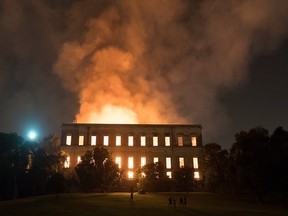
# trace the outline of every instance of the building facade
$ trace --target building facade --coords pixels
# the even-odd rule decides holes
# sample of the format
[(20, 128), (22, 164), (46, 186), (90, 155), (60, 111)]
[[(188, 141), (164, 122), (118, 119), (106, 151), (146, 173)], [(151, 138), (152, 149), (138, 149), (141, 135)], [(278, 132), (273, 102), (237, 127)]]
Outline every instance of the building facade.
[(201, 153), (202, 141), (202, 129), (201, 125), (168, 124), (89, 124), (67, 123), (62, 125), (61, 148), (67, 155), (66, 161), (64, 166), (68, 170), (72, 171), (77, 164), (81, 161), (81, 157), (85, 154), (87, 150), (92, 150), (97, 146), (106, 147), (112, 154), (113, 160), (117, 163), (119, 168), (124, 171), (124, 177), (132, 180), (136, 177), (135, 174), (136, 169), (143, 166), (148, 163), (154, 162), (161, 162), (164, 166), (168, 177), (173, 179), (173, 172), (181, 167), (189, 167), (194, 169), (194, 178), (198, 179), (202, 177), (199, 171), (199, 158)]

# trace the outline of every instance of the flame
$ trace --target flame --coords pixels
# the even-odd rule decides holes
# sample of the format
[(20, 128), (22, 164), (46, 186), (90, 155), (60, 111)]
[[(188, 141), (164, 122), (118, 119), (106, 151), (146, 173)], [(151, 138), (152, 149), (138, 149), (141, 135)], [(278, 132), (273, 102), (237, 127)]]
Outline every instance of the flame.
[(90, 111), (84, 112), (85, 111), (80, 112), (77, 116), (77, 120), (78, 122), (97, 123), (121, 123), (132, 124), (136, 124), (139, 122), (137, 116), (135, 112), (127, 108), (113, 105), (109, 104), (105, 104), (99, 112), (95, 112), (95, 109)]
[[(222, 136), (229, 121), (226, 110), (220, 99), (224, 91), (238, 85), (246, 78), (250, 59), (254, 55), (275, 49), (287, 35), (287, 1), (227, 1), (224, 7), (230, 9), (223, 11), (223, 6), (216, 1), (204, 1), (200, 3), (192, 1), (136, 1), (132, 0), (99, 2), (86, 0), (74, 2), (65, 15), (65, 30), (60, 38), (63, 43), (53, 68), (55, 73), (61, 78), (64, 88), (74, 93), (79, 100), (79, 111), (75, 117), (77, 121), (95, 123), (111, 122), (118, 123), (164, 124), (169, 123), (200, 123), (205, 125), (206, 133), (216, 137)], [(52, 41), (56, 38), (53, 33)]]
[(129, 123), (133, 124), (142, 123), (150, 123), (186, 122), (186, 119), (177, 113), (177, 107), (170, 92), (171, 83), (169, 76), (165, 76), (143, 59), (146, 54), (146, 51), (143, 46), (142, 36), (138, 34), (138, 23), (132, 23), (129, 25), (115, 25), (115, 23), (121, 22), (119, 11), (113, 7), (102, 12), (100, 17), (91, 19), (87, 25), (87, 31), (83, 32), (83, 37), (81, 42), (75, 41), (69, 41), (64, 43), (58, 60), (54, 66), (55, 73), (59, 75), (63, 81), (64, 87), (79, 95), (79, 113), (75, 115), (76, 122), (91, 123)]

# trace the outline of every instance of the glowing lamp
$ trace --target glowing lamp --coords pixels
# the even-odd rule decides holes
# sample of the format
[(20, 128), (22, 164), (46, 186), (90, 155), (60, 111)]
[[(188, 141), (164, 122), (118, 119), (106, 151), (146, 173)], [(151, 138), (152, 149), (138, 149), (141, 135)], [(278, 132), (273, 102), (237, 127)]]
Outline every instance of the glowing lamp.
[(28, 134), (29, 139), (34, 140), (37, 136), (36, 132), (34, 131), (30, 131)]

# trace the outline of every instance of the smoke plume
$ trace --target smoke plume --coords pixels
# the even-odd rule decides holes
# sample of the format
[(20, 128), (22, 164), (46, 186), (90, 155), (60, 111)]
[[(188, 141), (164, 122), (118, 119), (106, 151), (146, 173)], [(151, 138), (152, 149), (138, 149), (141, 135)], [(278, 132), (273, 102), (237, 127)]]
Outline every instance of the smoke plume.
[(4, 132), (23, 131), (29, 124), (34, 122), (47, 128), (46, 134), (58, 131), (61, 123), (74, 120), (78, 122), (117, 122), (140, 123), (186, 123), (203, 125), (206, 140), (224, 134), (229, 125), (229, 116), (221, 100), (224, 93), (239, 86), (249, 79), (249, 64), (258, 56), (276, 49), (288, 37), (288, 0), (224, 0), (220, 1), (198, 0), (95, 0), (1, 0), (0, 5), (0, 74), (0, 111), (1, 115), (0, 130)]
[[(65, 42), (62, 47), (57, 61), (54, 66), (55, 72), (62, 80), (65, 87), (79, 96), (80, 106), (79, 112), (76, 116), (77, 122), (94, 122), (117, 121), (117, 116), (127, 117), (124, 121), (143, 123), (186, 123), (203, 124), (206, 132), (213, 136), (216, 130), (227, 125), (229, 119), (225, 113), (225, 108), (218, 102), (222, 91), (226, 91), (240, 84), (247, 76), (247, 68), (251, 59), (257, 54), (274, 50), (287, 35), (288, 9), (287, 1), (258, 0), (250, 1), (183, 1), (175, 0), (139, 1), (131, 0), (102, 2), (88, 0), (75, 3), (68, 12), (69, 31), (74, 31), (78, 28), (78, 37)], [(98, 8), (93, 11), (90, 7)], [(77, 27), (81, 23), (82, 27)]]

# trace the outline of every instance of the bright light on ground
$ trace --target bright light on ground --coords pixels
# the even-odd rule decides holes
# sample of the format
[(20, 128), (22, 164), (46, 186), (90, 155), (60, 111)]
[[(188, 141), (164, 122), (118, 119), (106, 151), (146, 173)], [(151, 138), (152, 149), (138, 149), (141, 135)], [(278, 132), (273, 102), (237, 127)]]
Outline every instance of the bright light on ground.
[(32, 131), (30, 131), (28, 135), (29, 139), (34, 140), (35, 139), (37, 135), (36, 132)]

